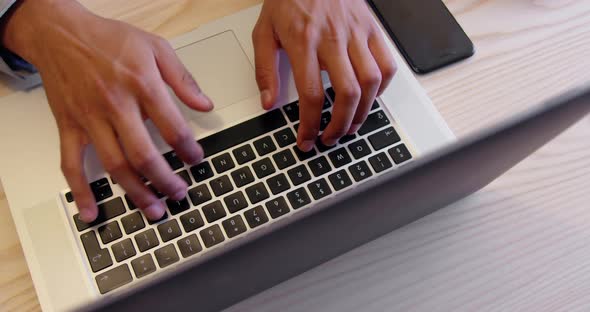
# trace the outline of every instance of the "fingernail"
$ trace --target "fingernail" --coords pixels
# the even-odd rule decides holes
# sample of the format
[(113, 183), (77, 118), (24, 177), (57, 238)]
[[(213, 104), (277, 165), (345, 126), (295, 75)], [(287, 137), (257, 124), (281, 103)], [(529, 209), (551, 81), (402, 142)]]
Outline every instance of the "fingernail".
[(179, 191), (172, 196), (171, 199), (178, 201), (183, 199), (186, 195), (186, 190), (184, 189), (180, 191)]
[(352, 126), (351, 124), (350, 130), (349, 128), (348, 134), (353, 134), (357, 132), (360, 128), (363, 125), (361, 124), (353, 124)]
[(163, 216), (165, 212), (163, 207), (160, 202), (158, 202), (149, 206), (143, 210), (144, 213), (147, 218), (151, 220), (159, 220)]
[(315, 143), (313, 140), (305, 140), (307, 141), (303, 141), (301, 145), (303, 151), (310, 151), (313, 147)]
[(81, 209), (79, 212), (79, 219), (84, 222), (86, 223), (90, 223), (94, 221), (95, 219), (94, 213), (89, 209)]
[(273, 106), (272, 99), (272, 95), (270, 91), (271, 90), (265, 89), (267, 90), (263, 90), (260, 95), (261, 97), (261, 102), (263, 107), (267, 109), (271, 108)]

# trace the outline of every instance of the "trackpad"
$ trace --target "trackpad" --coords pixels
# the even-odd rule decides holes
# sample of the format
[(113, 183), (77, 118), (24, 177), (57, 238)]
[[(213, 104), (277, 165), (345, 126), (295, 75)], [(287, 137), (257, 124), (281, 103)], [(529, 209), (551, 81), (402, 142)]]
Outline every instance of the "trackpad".
[[(215, 105), (215, 112), (226, 107), (258, 94), (258, 90), (255, 79), (255, 73), (252, 65), (232, 31), (226, 31), (216, 35), (177, 49), (176, 53), (187, 68), (191, 72), (203, 91), (212, 99)], [(184, 105), (180, 105), (188, 119), (198, 118), (200, 114), (188, 109)]]

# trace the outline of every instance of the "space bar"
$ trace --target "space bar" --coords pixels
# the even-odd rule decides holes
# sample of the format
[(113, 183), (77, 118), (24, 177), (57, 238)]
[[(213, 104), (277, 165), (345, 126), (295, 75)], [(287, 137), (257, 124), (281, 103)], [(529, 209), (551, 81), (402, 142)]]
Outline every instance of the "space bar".
[(271, 132), (287, 124), (287, 123), (282, 113), (278, 108), (262, 115), (236, 125), (226, 129), (204, 138), (198, 141), (201, 145), (204, 151), (206, 157), (208, 157), (247, 141), (257, 137)]

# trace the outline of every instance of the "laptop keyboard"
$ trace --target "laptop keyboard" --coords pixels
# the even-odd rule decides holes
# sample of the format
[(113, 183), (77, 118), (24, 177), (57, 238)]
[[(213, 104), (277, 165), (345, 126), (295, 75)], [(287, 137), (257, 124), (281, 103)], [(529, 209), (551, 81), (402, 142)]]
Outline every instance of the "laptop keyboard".
[[(357, 133), (341, 138), (337, 146), (327, 147), (320, 143), (310, 152), (302, 152), (296, 146), (296, 132), (299, 120), (298, 102), (289, 104), (199, 140), (205, 152), (205, 161), (192, 167), (182, 163), (173, 150), (163, 155), (170, 167), (190, 185), (187, 198), (177, 201), (167, 199), (146, 181), (154, 193), (166, 203), (167, 211), (163, 219), (153, 222), (148, 221), (111, 178), (106, 177), (89, 184), (98, 203), (99, 215), (90, 225), (80, 221), (76, 213), (72, 218), (74, 231), (80, 242), (98, 291), (103, 294), (143, 278), (170, 266), (219, 246), (226, 241), (239, 238), (247, 233), (309, 206), (314, 202), (344, 190), (356, 184), (411, 160), (412, 156), (406, 145), (402, 141), (391, 120), (376, 100), (367, 119)], [(330, 121), (334, 92), (328, 88), (321, 122), (323, 130)], [(69, 205), (73, 205), (74, 197), (67, 191), (63, 197)]]

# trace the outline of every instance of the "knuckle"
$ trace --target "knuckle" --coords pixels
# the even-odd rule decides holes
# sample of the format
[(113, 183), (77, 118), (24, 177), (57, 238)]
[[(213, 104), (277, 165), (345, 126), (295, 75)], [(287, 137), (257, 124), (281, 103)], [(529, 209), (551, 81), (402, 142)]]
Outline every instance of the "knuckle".
[(396, 63), (393, 61), (389, 62), (388, 62), (382, 66), (381, 65), (381, 70), (382, 76), (384, 80), (389, 80), (393, 78), (396, 73), (398, 68), (397, 67)]
[(115, 174), (124, 170), (127, 166), (126, 161), (122, 158), (110, 154), (105, 156), (103, 163), (104, 168), (107, 172), (111, 174)]
[(301, 43), (308, 44), (315, 42), (318, 36), (318, 28), (313, 21), (309, 18), (303, 18), (301, 21), (291, 24), (290, 31), (291, 37), (297, 41)]
[(361, 94), (361, 89), (359, 85), (351, 82), (345, 86), (340, 90), (339, 89), (338, 94), (345, 98), (356, 101), (360, 98)]
[(380, 71), (376, 70), (374, 70), (366, 73), (360, 77), (359, 78), (359, 83), (362, 89), (366, 90), (367, 89), (371, 89), (380, 85), (382, 80), (382, 75)]
[(170, 145), (173, 146), (178, 146), (183, 144), (188, 141), (193, 139), (193, 135), (189, 128), (187, 126), (183, 125), (184, 126), (179, 126), (172, 131), (166, 132), (165, 137), (166, 142)]
[(153, 167), (153, 166), (157, 161), (160, 155), (152, 152), (144, 152), (139, 150), (131, 155), (130, 160), (134, 168), (140, 172), (144, 172), (148, 170)]
[(260, 64), (256, 64), (255, 67), (255, 73), (256, 79), (258, 83), (267, 83), (275, 73), (267, 66)]
[(62, 158), (61, 163), (61, 169), (65, 177), (70, 177), (80, 173), (79, 168), (79, 166), (73, 162), (65, 158)]
[(324, 97), (323, 90), (322, 90), (315, 85), (311, 84), (309, 84), (305, 86), (305, 87), (300, 98), (307, 103), (311, 103), (319, 105), (322, 104)]

